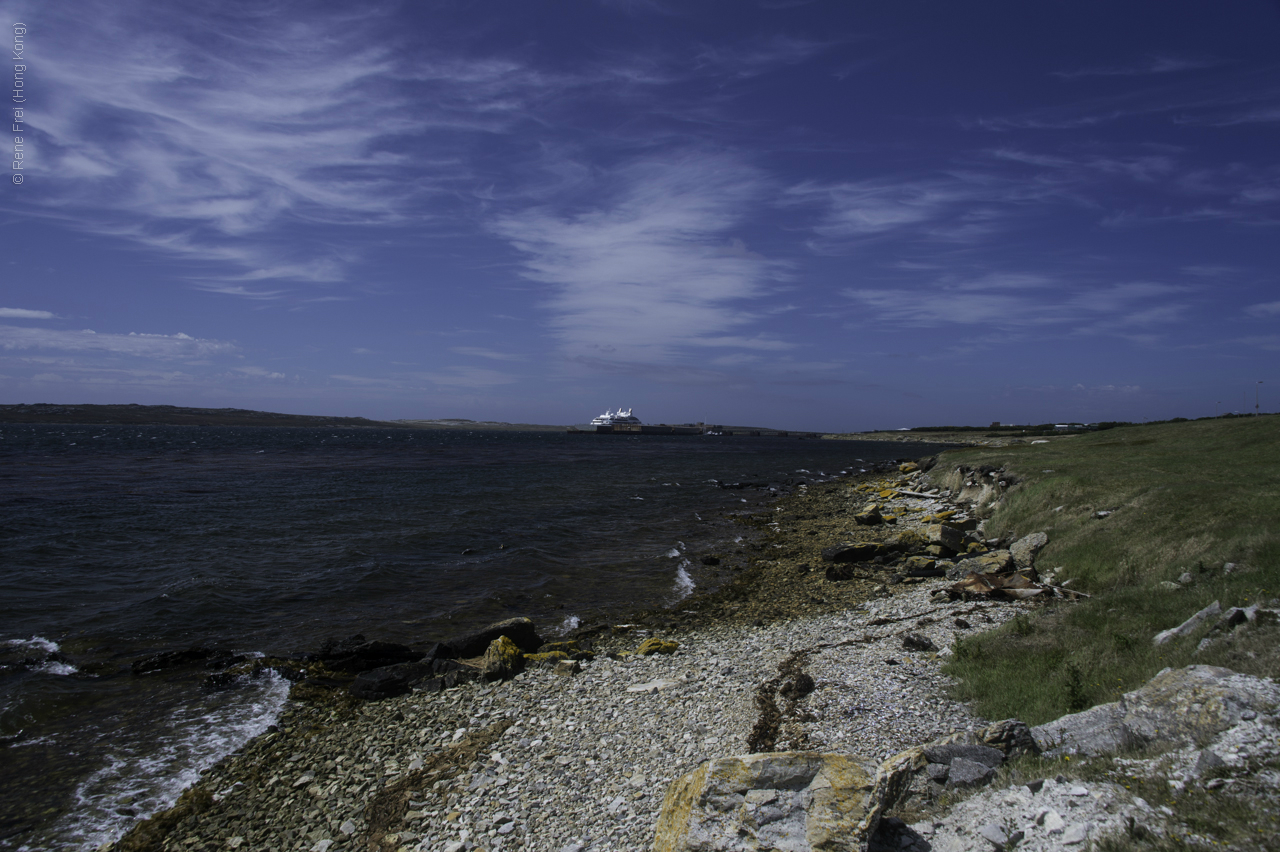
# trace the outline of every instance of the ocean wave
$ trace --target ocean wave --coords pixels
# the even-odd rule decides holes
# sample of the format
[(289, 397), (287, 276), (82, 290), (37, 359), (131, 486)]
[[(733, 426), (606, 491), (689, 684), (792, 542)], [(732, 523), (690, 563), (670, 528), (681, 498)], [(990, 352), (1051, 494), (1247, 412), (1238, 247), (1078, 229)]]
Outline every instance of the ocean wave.
[(687, 560), (683, 560), (681, 564), (677, 569), (675, 580), (674, 589), (676, 596), (676, 600), (682, 600), (692, 594), (696, 586), (695, 582), (686, 569), (692, 564)]

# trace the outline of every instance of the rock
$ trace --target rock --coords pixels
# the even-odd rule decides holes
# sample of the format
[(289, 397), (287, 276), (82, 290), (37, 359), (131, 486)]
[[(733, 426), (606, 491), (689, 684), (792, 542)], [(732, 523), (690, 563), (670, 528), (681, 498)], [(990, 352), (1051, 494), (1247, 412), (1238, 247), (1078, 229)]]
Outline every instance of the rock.
[(854, 755), (783, 752), (716, 759), (702, 764), (695, 771), (673, 781), (667, 791), (658, 820), (653, 847), (654, 852), (678, 852), (715, 849), (730, 852), (767, 849), (836, 852), (862, 850), (876, 828), (884, 805), (873, 762)]
[(560, 676), (572, 676), (581, 672), (582, 668), (579, 662), (575, 660), (563, 660), (555, 664), (553, 669), (553, 673)]
[(902, 566), (907, 572), (932, 570), (938, 567), (938, 560), (934, 558), (926, 556), (911, 556), (904, 561)]
[(991, 768), (995, 768), (1001, 765), (1005, 756), (1000, 750), (989, 746), (957, 742), (942, 744), (928, 744), (923, 747), (925, 758), (930, 762), (951, 765), (955, 759), (962, 758)]
[(902, 638), (902, 645), (905, 650), (923, 652), (935, 652), (938, 650), (936, 645), (928, 638), (918, 633), (905, 633)]
[(556, 650), (525, 655), (525, 663), (527, 667), (550, 668), (554, 668), (560, 661), (569, 661), (569, 656), (565, 651)]
[(351, 673), (357, 673), (407, 662), (417, 662), (430, 658), (431, 654), (424, 654), (404, 645), (376, 640), (366, 641), (362, 635), (357, 635), (345, 640), (328, 639), (322, 645), (318, 656), (330, 670)]
[(1044, 828), (1047, 833), (1052, 834), (1061, 833), (1065, 827), (1065, 821), (1061, 815), (1055, 810), (1051, 809), (1047, 809), (1037, 816), (1036, 823)]
[(853, 519), (856, 524), (871, 526), (881, 524), (885, 520), (878, 506), (874, 504), (867, 509), (854, 515)]
[(428, 677), (431, 673), (430, 665), (419, 663), (402, 663), (361, 672), (350, 685), (349, 691), (352, 696), (366, 701), (379, 700), (409, 693), (413, 682)]
[(1048, 543), (1048, 535), (1043, 532), (1037, 532), (1023, 537), (1012, 544), (1009, 549), (1016, 566), (1020, 568), (1028, 568), (1033, 567), (1036, 558), (1041, 549)]
[(788, 680), (780, 687), (779, 692), (786, 699), (796, 701), (813, 692), (816, 687), (814, 679), (808, 674), (803, 671)]
[(1201, 610), (1178, 626), (1161, 632), (1155, 636), (1153, 641), (1156, 646), (1162, 645), (1174, 638), (1185, 636), (1197, 629), (1200, 625), (1221, 612), (1220, 602), (1215, 600), (1213, 603)]
[(453, 638), (442, 644), (448, 649), (447, 655), (442, 648), (439, 656), (450, 656), (460, 658), (470, 658), (484, 654), (492, 642), (500, 636), (506, 636), (524, 653), (536, 653), (543, 643), (532, 621), (527, 618), (514, 618), (492, 624), (480, 630)]
[(925, 768), (925, 772), (930, 779), (941, 784), (945, 782), (949, 771), (949, 766), (944, 763), (928, 763)]
[(1209, 749), (1205, 749), (1201, 751), (1195, 765), (1195, 775), (1202, 776), (1213, 771), (1227, 766), (1226, 761), (1216, 753)]
[(516, 643), (503, 634), (491, 642), (484, 654), (480, 669), (482, 676), (488, 681), (507, 680), (524, 670), (524, 657)]
[(715, 566), (720, 564), (721, 560), (717, 557), (713, 555), (705, 555), (700, 558), (700, 563), (705, 566)]
[(978, 786), (986, 783), (994, 777), (996, 769), (985, 764), (963, 757), (956, 756), (950, 763), (946, 785), (950, 788), (958, 788)]
[(1006, 760), (1026, 755), (1038, 755), (1040, 751), (1029, 726), (1017, 719), (1008, 719), (994, 723), (978, 733), (978, 738), (983, 744), (999, 750)]
[(1088, 822), (1083, 824), (1076, 824), (1066, 828), (1062, 836), (1062, 843), (1065, 845), (1074, 845), (1082, 843), (1088, 838), (1091, 826)]
[(672, 654), (678, 649), (679, 645), (676, 641), (663, 640), (655, 636), (644, 641), (637, 649), (636, 654), (644, 656), (649, 656), (655, 654)]
[(822, 557), (824, 561), (839, 563), (860, 562), (868, 561), (882, 553), (883, 549), (881, 545), (874, 543), (845, 543), (822, 549)]
[(940, 546), (952, 551), (961, 551), (967, 546), (964, 537), (963, 531), (949, 524), (932, 524), (924, 528), (923, 533), (931, 546)]
[(1009, 841), (1009, 837), (1001, 827), (993, 823), (988, 823), (978, 830), (978, 835), (992, 844), (998, 852), (1002, 852)]
[(1098, 755), (1157, 744), (1188, 745), (1211, 740), (1215, 735), (1240, 722), (1247, 713), (1274, 713), (1280, 705), (1280, 687), (1269, 680), (1240, 674), (1224, 668), (1194, 665), (1179, 669), (1166, 669), (1138, 690), (1124, 695), (1119, 701), (1095, 707), (1031, 729), (1031, 733), (1040, 749), (1050, 758), (1073, 754)]
[(1185, 586), (1191, 584), (1194, 580), (1193, 576), (1189, 572), (1185, 572), (1180, 575), (1177, 581), (1180, 584)]
[(1225, 632), (1249, 620), (1247, 611), (1243, 608), (1237, 607), (1232, 607), (1224, 613), (1211, 630), (1211, 632)]
[(1179, 590), (1183, 587), (1175, 582), (1166, 580), (1156, 584), (1159, 589), (1174, 591)]
[(899, 465), (898, 468), (899, 472), (906, 474), (907, 473), (911, 473), (919, 470), (919, 465), (915, 462), (906, 462)]
[(1014, 570), (1015, 566), (1011, 553), (1007, 550), (997, 550), (959, 560), (953, 568), (948, 569), (947, 574), (948, 579), (958, 580), (962, 579), (970, 573), (985, 574), (993, 574), (1006, 573)]

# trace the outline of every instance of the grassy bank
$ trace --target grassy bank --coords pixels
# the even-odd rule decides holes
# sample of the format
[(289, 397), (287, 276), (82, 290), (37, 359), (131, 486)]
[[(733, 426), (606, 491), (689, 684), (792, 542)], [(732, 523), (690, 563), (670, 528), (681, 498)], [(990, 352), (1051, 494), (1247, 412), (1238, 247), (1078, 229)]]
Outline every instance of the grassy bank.
[[(989, 718), (1018, 717), (1034, 725), (1115, 698), (1142, 684), (1162, 668), (1199, 663), (1225, 666), (1246, 673), (1280, 677), (1280, 647), (1275, 626), (1251, 631), (1247, 637), (1194, 653), (1207, 628), (1157, 648), (1151, 640), (1157, 632), (1177, 625), (1216, 599), (1224, 609), (1280, 598), (1280, 416), (1129, 427), (1039, 444), (951, 450), (940, 457), (937, 474), (960, 465), (1003, 467), (1019, 478), (986, 525), (989, 534), (1015, 537), (1042, 530), (1050, 537), (1036, 564), (1042, 569), (1063, 566), (1059, 577), (1092, 598), (1048, 607), (1039, 618), (1020, 619), (1002, 629), (960, 642), (948, 671), (961, 682), (962, 697), (975, 702), (977, 711)], [(1174, 590), (1160, 585), (1189, 573), (1193, 580)], [(1236, 563), (1237, 569), (1224, 573), (1224, 563)]]

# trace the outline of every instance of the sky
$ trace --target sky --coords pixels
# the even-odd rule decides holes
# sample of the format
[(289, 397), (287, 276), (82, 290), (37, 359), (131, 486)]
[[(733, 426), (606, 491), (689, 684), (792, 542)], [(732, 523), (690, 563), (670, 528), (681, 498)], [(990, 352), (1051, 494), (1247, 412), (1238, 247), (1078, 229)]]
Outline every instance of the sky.
[(387, 419), (444, 418), (574, 424), (621, 405), (649, 423), (711, 422), (836, 431), (922, 426), (1164, 419), (1280, 406), (1280, 1), (852, 2), (841, 0), (493, 0), (489, 2), (188, 2), (184, 0), (0, 0), (15, 71), (2, 145), (16, 157), (0, 192), (0, 403), (130, 403), (242, 408)]

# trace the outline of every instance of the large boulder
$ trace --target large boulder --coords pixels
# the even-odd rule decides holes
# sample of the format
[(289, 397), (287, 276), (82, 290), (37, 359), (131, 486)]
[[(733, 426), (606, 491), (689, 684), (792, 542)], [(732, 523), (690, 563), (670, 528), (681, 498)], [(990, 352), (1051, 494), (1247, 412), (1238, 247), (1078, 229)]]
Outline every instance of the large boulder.
[(1246, 718), (1275, 713), (1280, 707), (1280, 686), (1270, 680), (1241, 674), (1219, 667), (1196, 665), (1178, 669), (1166, 669), (1136, 691), (1125, 694), (1119, 701), (1098, 706), (1031, 729), (1031, 733), (1042, 752), (1051, 757), (1074, 754), (1095, 755), (1114, 753), (1125, 749), (1146, 747), (1157, 743), (1181, 746), (1207, 741)]
[(997, 574), (1009, 572), (1016, 569), (1010, 551), (1006, 550), (996, 550), (957, 561), (953, 567), (947, 570), (946, 576), (950, 579), (961, 579), (971, 573), (984, 574)]
[(791, 852), (864, 850), (880, 819), (887, 785), (877, 782), (875, 762), (855, 755), (782, 752), (723, 758), (703, 763), (698, 769), (672, 782), (663, 803), (652, 848), (656, 852), (787, 850)]
[[(483, 655), (492, 642), (501, 636), (505, 636), (517, 645), (521, 651), (527, 653), (536, 653), (543, 643), (531, 619), (521, 617), (506, 620), (492, 624), (480, 630), (452, 638), (443, 643), (449, 651), (449, 656), (461, 658), (471, 658)], [(444, 652), (439, 656), (447, 656)]]
[(503, 634), (491, 642), (484, 654), (480, 669), (484, 678), (491, 681), (498, 680), (507, 680), (523, 671), (525, 662), (524, 656), (517, 644)]
[(1036, 532), (1019, 539), (1010, 546), (1009, 550), (1016, 565), (1020, 569), (1033, 567), (1036, 558), (1041, 549), (1048, 543), (1048, 536), (1043, 532)]

